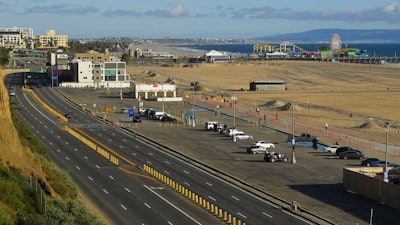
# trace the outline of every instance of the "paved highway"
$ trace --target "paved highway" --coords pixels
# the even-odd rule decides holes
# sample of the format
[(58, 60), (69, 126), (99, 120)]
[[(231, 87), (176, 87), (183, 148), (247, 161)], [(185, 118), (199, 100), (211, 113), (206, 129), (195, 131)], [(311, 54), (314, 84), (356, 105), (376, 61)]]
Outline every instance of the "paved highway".
[(147, 164), (168, 176), (179, 183), (184, 184), (187, 188), (208, 200), (226, 211), (230, 212), (240, 220), (249, 224), (261, 224), (267, 222), (271, 224), (296, 223), (297, 224), (310, 224), (286, 210), (265, 200), (257, 197), (233, 185), (194, 167), (191, 165), (169, 155), (160, 150), (132, 137), (132, 134), (128, 134), (121, 132), (116, 128), (107, 126), (94, 120), (80, 110), (72, 107), (56, 94), (49, 88), (41, 88), (34, 91), (38, 96), (54, 109), (59, 112), (66, 112), (70, 113), (72, 118), (68, 121), (74, 126), (78, 127), (84, 132), (102, 142), (111, 149), (113, 149), (131, 161), (135, 162), (139, 165)]
[[(261, 211), (251, 205), (247, 212), (245, 202), (249, 197), (242, 197), (229, 189), (219, 188), (213, 178), (209, 178), (188, 169), (194, 164), (192, 159), (203, 162), (217, 171), (222, 171), (228, 173), (249, 185), (288, 200), (294, 200), (300, 203), (302, 207), (310, 209), (339, 224), (369, 224), (370, 209), (374, 210), (373, 220), (375, 224), (398, 224), (395, 215), (399, 212), (376, 202), (343, 191), (341, 171), (343, 167), (359, 166), (359, 160), (339, 160), (331, 155), (306, 148), (296, 148), (297, 164), (285, 163), (265, 163), (260, 155), (253, 155), (245, 153), (245, 148), (252, 141), (241, 141), (234, 143), (228, 138), (212, 132), (205, 132), (201, 125), (195, 128), (185, 127), (164, 127), (155, 121), (144, 120), (138, 128), (141, 133), (160, 143), (166, 143), (168, 147), (185, 156), (183, 162), (164, 159), (165, 155), (164, 149), (159, 146), (152, 150), (139, 140), (132, 142), (133, 137), (129, 135), (121, 135), (121, 129), (91, 120), (80, 110), (76, 111), (52, 92), (45, 91), (41, 93), (42, 89), (35, 89), (39, 96), (49, 102), (55, 99), (53, 106), (60, 112), (71, 112), (72, 117), (68, 125), (80, 129), (106, 144), (140, 166), (145, 163), (170, 177), (221, 207), (229, 210), (240, 219), (248, 224), (256, 224), (247, 219), (253, 217), (252, 211), (257, 217)], [(104, 94), (106, 90), (78, 89), (61, 89), (62, 93), (79, 103), (85, 103), (89, 109), (94, 102), (102, 106), (131, 107), (134, 103), (130, 97), (120, 101), (118, 93), (114, 94)], [(260, 140), (280, 141), (287, 138), (283, 133), (269, 129), (252, 127), (247, 121), (238, 119), (236, 124)], [(165, 107), (167, 111), (177, 115), (185, 109), (180, 105), (166, 102)], [(225, 121), (221, 117), (210, 116), (210, 112), (200, 111), (196, 113), (203, 118), (231, 123), (231, 118)], [(107, 115), (114, 121), (123, 121), (126, 125), (127, 118), (126, 114), (116, 114)], [(275, 149), (289, 155), (290, 148), (278, 144)], [(161, 108), (156, 102), (145, 102), (147, 107)], [(269, 220), (264, 220), (272, 224), (280, 222), (274, 217)], [(275, 207), (264, 202), (260, 205), (264, 208)], [(245, 205), (241, 208), (234, 205)], [(121, 167), (131, 168), (121, 164)], [(262, 221), (267, 216), (263, 214)], [(191, 162), (186, 164), (189, 157)], [(224, 202), (223, 207), (218, 204)], [(214, 193), (214, 189), (220, 191)], [(278, 207), (277, 211), (283, 210)]]
[[(142, 175), (139, 170), (134, 173), (124, 172), (94, 151), (59, 128), (65, 124), (46, 111), (30, 96), (22, 91), (19, 87), (20, 81), (13, 75), (7, 77), (6, 84), (12, 84), (17, 95), (10, 100), (23, 106), (17, 113), (29, 126), (36, 135), (41, 138), (44, 143), (49, 146), (49, 154), (56, 164), (69, 172), (82, 191), (89, 197), (113, 224), (222, 224), (222, 222), (204, 210), (187, 201), (182, 196), (150, 177)], [(69, 106), (77, 124), (96, 124), (102, 127), (98, 121)], [(39, 93), (49, 91), (50, 88), (37, 89)], [(68, 108), (67, 104), (62, 106)], [(60, 101), (56, 99), (54, 103)]]
[[(251, 194), (231, 184), (194, 167), (151, 146), (115, 128), (107, 126), (67, 103), (49, 88), (39, 88), (34, 91), (39, 97), (59, 113), (68, 112), (72, 117), (69, 121), (69, 125), (78, 127), (84, 132), (94, 137), (112, 149), (116, 150), (126, 158), (140, 165), (147, 164), (169, 176), (176, 181), (184, 185), (192, 191), (206, 198), (222, 208), (234, 214), (238, 219), (249, 224), (286, 224), (290, 223), (301, 224), (313, 224), (294, 215), (289, 211)], [(110, 191), (115, 191), (115, 195), (129, 192), (128, 197), (120, 196), (119, 201), (114, 198), (103, 205), (108, 205), (114, 201), (113, 210), (120, 208), (126, 211), (129, 207), (126, 199), (132, 198), (132, 185), (126, 182), (135, 182), (134, 178), (126, 179), (127, 175), (111, 165), (101, 166), (109, 162), (95, 163), (91, 159), (96, 157), (96, 153), (65, 133), (54, 135), (59, 128), (56, 124), (60, 121), (37, 107), (22, 115), (30, 125), (32, 129), (39, 129), (35, 132), (51, 146), (53, 157), (57, 158), (56, 162), (67, 167), (69, 171), (79, 170), (75, 178), (80, 186), (93, 188), (94, 180), (98, 181), (97, 187), (102, 196), (109, 196)], [(26, 94), (19, 92), (16, 99), (28, 109), (30, 105), (35, 105)], [(138, 196), (144, 193), (152, 193), (148, 187), (157, 187), (156, 190), (165, 189), (156, 185), (147, 184), (137, 185), (145, 189), (138, 192)], [(151, 219), (144, 224), (163, 224), (154, 217), (150, 218), (145, 217), (146, 213), (135, 208), (134, 212), (141, 212), (140, 217)], [(179, 214), (175, 212), (169, 212), (162, 206), (160, 210), (161, 215), (168, 215)], [(97, 176), (83, 173), (90, 170), (97, 171)], [(110, 218), (118, 218), (117, 214), (111, 210)], [(133, 219), (128, 217), (125, 221), (120, 221), (116, 224), (122, 224)], [(29, 114), (35, 115), (39, 113), (47, 120), (43, 120), (38, 116), (30, 116)], [(191, 217), (185, 217), (178, 220), (180, 224)], [(150, 178), (140, 182), (151, 182)], [(83, 157), (81, 151), (85, 151)], [(65, 148), (68, 145), (74, 146)], [(135, 202), (134, 199), (128, 202)], [(110, 186), (109, 190), (105, 186)], [(165, 216), (160, 216), (161, 220)], [(191, 224), (192, 222), (183, 224)]]

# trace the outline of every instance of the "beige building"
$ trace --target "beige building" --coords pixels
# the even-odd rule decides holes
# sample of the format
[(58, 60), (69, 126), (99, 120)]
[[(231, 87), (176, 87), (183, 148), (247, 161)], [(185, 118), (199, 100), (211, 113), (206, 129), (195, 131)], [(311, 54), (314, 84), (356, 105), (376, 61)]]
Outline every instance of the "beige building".
[(89, 61), (93, 62), (94, 63), (99, 63), (110, 62), (110, 55), (104, 53), (94, 52), (96, 51), (91, 51), (87, 53), (75, 53), (75, 54), (74, 58), (78, 60)]
[(64, 48), (68, 48), (68, 36), (66, 35), (57, 35), (55, 31), (56, 30), (48, 30), (46, 34), (42, 34), (38, 36), (38, 49), (51, 49)]

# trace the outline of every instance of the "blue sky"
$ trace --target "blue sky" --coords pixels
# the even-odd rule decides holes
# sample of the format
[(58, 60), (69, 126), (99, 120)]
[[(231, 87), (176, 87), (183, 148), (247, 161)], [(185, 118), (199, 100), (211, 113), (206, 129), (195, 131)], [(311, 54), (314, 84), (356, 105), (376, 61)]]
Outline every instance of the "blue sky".
[(34, 28), (34, 35), (44, 34), (48, 29), (55, 29), (57, 34), (64, 34), (72, 38), (92, 38), (117, 36), (147, 38), (194, 38), (205, 37), (228, 38), (251, 38), (272, 35), (293, 33), (322, 28), (357, 29), (400, 29), (400, 1), (372, 0), (338, 0), (334, 1), (318, 0), (282, 0), (278, 1), (256, 0), (182, 0), (178, 1), (160, 0), (147, 0), (143, 1), (125, 0), (110, 1), (96, 0), (71, 0), (67, 1), (61, 0), (0, 0), (0, 27), (13, 27)]

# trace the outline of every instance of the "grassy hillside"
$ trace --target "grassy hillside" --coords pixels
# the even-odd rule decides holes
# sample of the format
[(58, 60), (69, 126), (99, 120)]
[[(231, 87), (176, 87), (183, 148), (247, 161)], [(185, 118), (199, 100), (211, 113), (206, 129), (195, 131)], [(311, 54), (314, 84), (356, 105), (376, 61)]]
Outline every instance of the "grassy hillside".
[(0, 211), (0, 224), (83, 224), (105, 224), (86, 209), (78, 200), (78, 187), (73, 182), (68, 174), (64, 171), (56, 167), (47, 157), (47, 147), (41, 144), (40, 140), (35, 136), (25, 124), (16, 117), (14, 112), (20, 106), (13, 104), (10, 105), (7, 91), (4, 85), (4, 78), (0, 72), (1, 81), (0, 84), (0, 121), (1, 125), (0, 134), (0, 173)]

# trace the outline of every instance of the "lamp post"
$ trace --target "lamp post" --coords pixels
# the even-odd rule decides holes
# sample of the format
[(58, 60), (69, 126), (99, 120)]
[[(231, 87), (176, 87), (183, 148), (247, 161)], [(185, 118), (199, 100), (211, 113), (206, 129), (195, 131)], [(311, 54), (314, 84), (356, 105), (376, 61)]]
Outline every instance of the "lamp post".
[(232, 99), (233, 103), (233, 128), (236, 128), (236, 117), (235, 113), (236, 109), (235, 108), (236, 102), (238, 99), (234, 94), (231, 99)]
[(163, 83), (162, 85), (162, 110), (165, 114), (164, 105), (164, 92)]
[(385, 175), (385, 179), (387, 179), (386, 176), (387, 178), (388, 168), (388, 148), (389, 132), (389, 128), (390, 124), (389, 122), (385, 122), (385, 129), (386, 137), (385, 154), (385, 165), (384, 169)]
[(294, 104), (292, 104), (292, 138), (291, 142), (292, 146), (292, 164), (296, 164), (295, 151), (295, 128), (294, 111)]
[(195, 85), (194, 83), (190, 84), (192, 85), (192, 124), (194, 128), (196, 126), (195, 115), (195, 97), (194, 95)]

